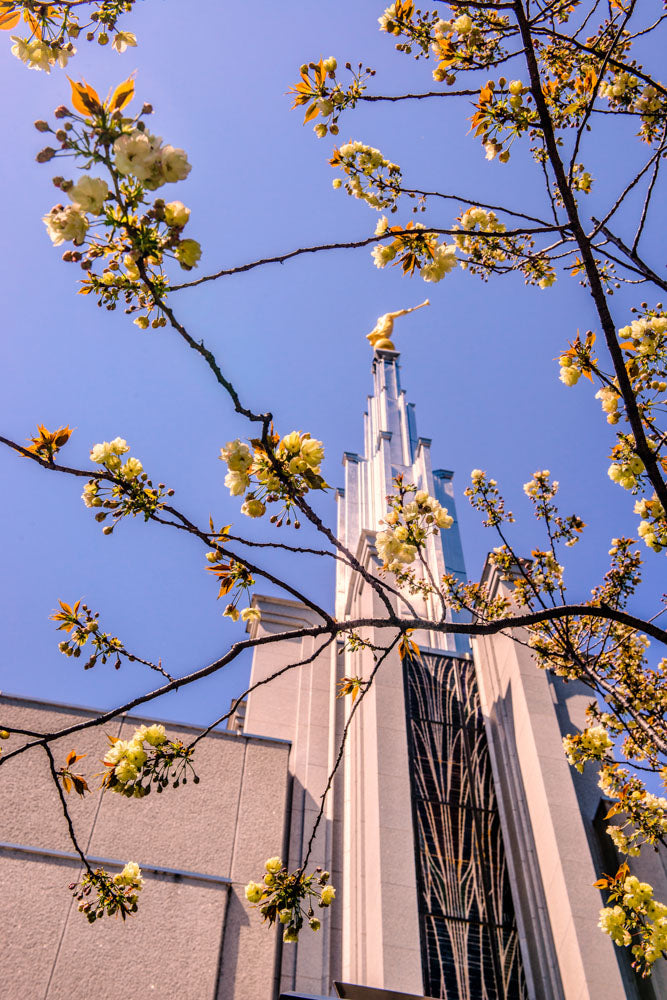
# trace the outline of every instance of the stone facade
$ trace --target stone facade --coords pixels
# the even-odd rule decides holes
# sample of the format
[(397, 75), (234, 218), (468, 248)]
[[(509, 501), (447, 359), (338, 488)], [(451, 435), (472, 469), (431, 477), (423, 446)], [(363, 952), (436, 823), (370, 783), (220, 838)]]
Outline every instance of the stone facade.
[[(12, 1000), (132, 1000), (153, 995), (188, 1000), (274, 1000), (279, 942), (246, 907), (244, 885), (262, 872), (265, 859), (282, 850), (289, 790), (289, 743), (216, 731), (199, 743), (196, 763), (201, 782), (138, 801), (99, 791), (82, 799), (69, 795), (77, 838), (91, 860), (114, 874), (129, 860), (138, 860), (145, 878), (140, 914), (127, 922), (106, 918), (91, 927), (78, 911), (66, 886), (80, 878), (81, 864), (73, 850), (44, 754), (35, 748), (1, 770), (0, 883), (4, 914), (0, 972), (3, 994)], [(1, 696), (0, 702), (3, 724), (37, 732), (53, 731), (87, 720), (90, 711)], [(102, 730), (90, 728), (51, 746), (58, 762), (74, 747), (94, 762), (104, 754)], [(137, 725), (155, 721), (126, 716), (109, 724), (108, 732), (127, 739)], [(168, 725), (169, 738), (192, 739), (197, 731), (188, 726)]]

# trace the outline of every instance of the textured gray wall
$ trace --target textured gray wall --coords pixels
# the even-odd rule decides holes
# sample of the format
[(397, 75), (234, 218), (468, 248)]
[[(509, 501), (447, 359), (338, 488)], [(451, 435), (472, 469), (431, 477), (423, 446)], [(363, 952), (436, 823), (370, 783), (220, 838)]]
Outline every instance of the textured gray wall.
[[(182, 870), (182, 876), (144, 870), (145, 883), (137, 915), (125, 922), (107, 917), (90, 926), (78, 911), (66, 886), (80, 877), (79, 859), (50, 857), (39, 851), (73, 852), (61, 808), (51, 781), (45, 754), (37, 747), (0, 768), (0, 841), (24, 848), (0, 847), (0, 895), (4, 911), (0, 972), (1, 994), (11, 1000), (131, 1000), (153, 996), (188, 1000), (272, 1000), (277, 936), (245, 902), (244, 884), (261, 876), (266, 858), (282, 851), (288, 783), (289, 743), (220, 732), (209, 735), (198, 747), (195, 762), (201, 782), (136, 801), (97, 791), (81, 800), (72, 793), (68, 798), (80, 845), (92, 856)], [(85, 720), (91, 713), (0, 696), (1, 724), (42, 732), (51, 731)], [(126, 738), (143, 719), (127, 718), (103, 728), (87, 730), (52, 746), (58, 767), (71, 748), (88, 755), (79, 766), (88, 776), (99, 772), (106, 744), (104, 731)], [(194, 729), (167, 725), (168, 738), (192, 739)], [(22, 738), (13, 736), (5, 750), (18, 746)]]

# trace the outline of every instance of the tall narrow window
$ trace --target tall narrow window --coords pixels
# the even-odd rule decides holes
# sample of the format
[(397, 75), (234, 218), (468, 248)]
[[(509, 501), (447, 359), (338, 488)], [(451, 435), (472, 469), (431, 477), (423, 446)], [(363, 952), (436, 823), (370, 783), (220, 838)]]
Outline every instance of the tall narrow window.
[(406, 662), (404, 672), (413, 813), (414, 817), (424, 987), (427, 994), (449, 1000), (527, 1000), (526, 990), (488, 750), (473, 663), (469, 659), (451, 655), (423, 655), (419, 661)]

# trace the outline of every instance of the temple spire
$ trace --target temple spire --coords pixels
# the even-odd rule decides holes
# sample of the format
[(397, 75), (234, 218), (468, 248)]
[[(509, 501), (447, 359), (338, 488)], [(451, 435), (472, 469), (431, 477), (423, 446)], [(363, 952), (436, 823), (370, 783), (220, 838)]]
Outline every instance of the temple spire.
[[(338, 538), (351, 552), (358, 554), (359, 547), (369, 535), (373, 537), (387, 511), (387, 496), (394, 491), (394, 478), (399, 475), (436, 498), (454, 519), (453, 527), (429, 539), (426, 555), (433, 577), (439, 580), (444, 572), (452, 572), (465, 581), (465, 571), (453, 494), (453, 473), (447, 470), (432, 470), (429, 438), (418, 437), (414, 404), (408, 403), (400, 379), (400, 356), (391, 339), (395, 319), (426, 305), (428, 301), (412, 308), (384, 314), (368, 337), (374, 349), (372, 365), (373, 391), (368, 398), (364, 421), (364, 454), (344, 453), (345, 487), (338, 491)], [(348, 566), (340, 561), (337, 565), (336, 592), (336, 617), (342, 620), (348, 612), (354, 575)], [(434, 634), (426, 644), (439, 648), (456, 648), (463, 652), (468, 650), (467, 638), (460, 636), (457, 640)], [(436, 615), (436, 609), (428, 607), (424, 613)]]

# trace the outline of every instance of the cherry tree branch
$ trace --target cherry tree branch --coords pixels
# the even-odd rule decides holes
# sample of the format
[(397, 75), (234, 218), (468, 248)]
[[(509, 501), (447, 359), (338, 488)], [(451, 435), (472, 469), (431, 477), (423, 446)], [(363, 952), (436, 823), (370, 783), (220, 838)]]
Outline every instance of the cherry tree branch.
[[(278, 255), (259, 259), (243, 265), (220, 270), (192, 281), (170, 286), (170, 292), (198, 286), (206, 282), (236, 274), (246, 272), (271, 263), (283, 263), (298, 256), (332, 250), (364, 248), (387, 239), (389, 235), (385, 234), (367, 237), (362, 240), (324, 244), (300, 248)], [(523, 236), (558, 231), (569, 227), (545, 224), (537, 227), (508, 230), (503, 233), (503, 237)], [(461, 235), (461, 230), (428, 226), (419, 232), (424, 235), (431, 233), (450, 236)], [(475, 232), (475, 237), (483, 239), (497, 239), (497, 234), (493, 233)], [(394, 237), (405, 235), (414, 235), (414, 230), (406, 230), (389, 234)], [(499, 207), (498, 210), (505, 211), (512, 215), (520, 216), (521, 213)], [(463, 199), (459, 199), (471, 204), (480, 204)], [(438, 195), (443, 198), (447, 195)], [(431, 192), (435, 196), (437, 192)]]
[(667, 631), (630, 613), (606, 605), (570, 604), (539, 609), (490, 621), (475, 621), (468, 623), (434, 621), (424, 617), (406, 618), (393, 614), (385, 618), (373, 617), (354, 619), (314, 626), (307, 626), (278, 633), (271, 633), (234, 643), (223, 656), (209, 664), (143, 695), (137, 696), (121, 706), (93, 718), (51, 733), (44, 733), (34, 740), (0, 757), (0, 768), (15, 756), (32, 748), (108, 722), (158, 698), (214, 674), (234, 660), (245, 650), (268, 644), (295, 639), (328, 635), (338, 635), (368, 627), (398, 629), (401, 634), (411, 630), (428, 630), (442, 634), (456, 634), (480, 636), (493, 635), (554, 620), (566, 620), (570, 618), (589, 618), (613, 621), (650, 636), (667, 646)]
[(616, 326), (611, 315), (593, 253), (591, 243), (584, 230), (579, 217), (577, 204), (567, 179), (550, 115), (542, 89), (541, 79), (530, 28), (521, 2), (514, 2), (514, 9), (523, 40), (533, 96), (544, 136), (545, 143), (561, 197), (566, 210), (573, 234), (579, 246), (591, 294), (599, 317), (618, 382), (625, 404), (626, 412), (634, 437), (634, 450), (645, 466), (647, 475), (663, 508), (667, 511), (667, 485), (664, 480), (655, 454), (647, 441), (640, 413), (616, 335)]

